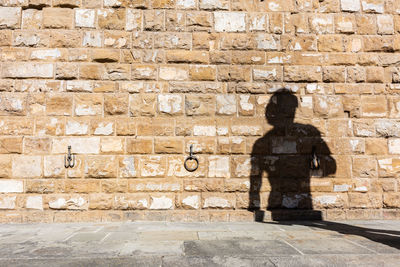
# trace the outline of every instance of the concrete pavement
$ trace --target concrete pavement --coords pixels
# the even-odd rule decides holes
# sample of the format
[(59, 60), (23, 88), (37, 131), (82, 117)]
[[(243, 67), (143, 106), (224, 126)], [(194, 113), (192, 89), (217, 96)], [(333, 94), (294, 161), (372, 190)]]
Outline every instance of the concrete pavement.
[(0, 266), (171, 266), (375, 266), (400, 266), (400, 221), (372, 221), (310, 222), (268, 222), (192, 223), (164, 222), (81, 223), (57, 224), (30, 224), (0, 225)]

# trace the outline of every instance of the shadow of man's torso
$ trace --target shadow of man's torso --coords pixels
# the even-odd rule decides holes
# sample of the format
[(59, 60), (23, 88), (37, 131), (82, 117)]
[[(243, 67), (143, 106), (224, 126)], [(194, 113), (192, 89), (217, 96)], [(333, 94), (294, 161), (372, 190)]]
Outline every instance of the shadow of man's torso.
[[(250, 182), (249, 209), (258, 209), (267, 202), (267, 210), (281, 209), (313, 209), (310, 193), (310, 176), (324, 177), (335, 172), (336, 166), (335, 161), (330, 156), (330, 152), (318, 129), (311, 125), (282, 121), (273, 125), (275, 127), (269, 131), (255, 142), (252, 151), (252, 166)], [(322, 167), (318, 170), (311, 170), (311, 154), (314, 146), (319, 157)]]

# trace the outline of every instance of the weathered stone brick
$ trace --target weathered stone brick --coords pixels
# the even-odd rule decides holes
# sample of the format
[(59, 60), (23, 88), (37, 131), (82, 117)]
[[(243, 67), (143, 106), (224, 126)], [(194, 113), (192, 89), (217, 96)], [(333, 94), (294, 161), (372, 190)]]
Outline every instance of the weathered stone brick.
[[(213, 24), (212, 21), (212, 14), (211, 14), (207, 12), (190, 12), (188, 13), (187, 14), (186, 21), (186, 25), (189, 31), (193, 31), (193, 32), (197, 31), (201, 31), (210, 30)], [(203, 42), (205, 41), (203, 38)], [(203, 35), (206, 36), (208, 35)]]
[[(153, 65), (134, 65), (132, 69), (132, 79), (143, 80), (156, 80), (157, 76), (157, 67)], [(160, 75), (161, 77), (161, 72)]]
[(90, 122), (85, 118), (78, 118), (74, 119), (68, 119), (65, 126), (65, 134), (68, 135), (87, 135), (91, 132), (89, 132), (90, 128), (89, 126)]
[(253, 80), (258, 81), (282, 81), (283, 71), (282, 67), (271, 67), (267, 66), (269, 67), (253, 67)]
[(353, 160), (353, 165), (352, 169), (353, 173), (353, 177), (367, 177), (372, 178), (377, 177), (377, 163), (374, 157), (354, 157)]
[(252, 65), (250, 64), (259, 65), (263, 65), (265, 62), (265, 53), (262, 51), (233, 51), (232, 54), (232, 63), (237, 64), (247, 64)]
[(181, 190), (181, 182), (178, 180), (155, 179), (151, 181), (139, 180), (135, 179), (137, 180), (131, 180), (129, 184), (129, 191), (132, 192), (177, 192)]
[(87, 156), (85, 162), (85, 176), (91, 178), (116, 178), (117, 176), (117, 170), (116, 157), (114, 156)]
[(126, 94), (122, 94), (114, 95), (116, 94), (110, 95), (106, 94), (104, 97), (104, 114), (109, 115), (124, 115), (128, 113), (128, 95)]
[(106, 62), (118, 62), (120, 57), (120, 51), (116, 50), (106, 49), (95, 49), (91, 51), (91, 57), (92, 61), (101, 62), (101, 63)]
[(185, 111), (186, 115), (191, 116), (204, 116), (211, 115), (215, 113), (215, 99), (213, 96), (209, 95), (186, 95), (185, 98)]
[(106, 79), (106, 68), (104, 64), (84, 63), (86, 64), (81, 64), (79, 70), (80, 79), (95, 80), (99, 80)]
[(234, 194), (230, 194), (224, 193), (226, 194), (203, 193), (205, 194), (202, 194), (202, 208), (207, 209), (231, 209), (235, 207), (235, 203)]
[(185, 21), (186, 17), (185, 12), (177, 11), (173, 10), (175, 11), (167, 11), (165, 15), (166, 17), (166, 31), (185, 31)]
[(100, 137), (84, 137), (64, 138), (60, 137), (52, 140), (52, 154), (63, 154), (67, 153), (67, 147), (70, 145), (72, 149), (72, 153), (83, 154), (99, 154), (100, 148)]
[(0, 7), (0, 29), (5, 28), (9, 28), (13, 29), (20, 28), (21, 22), (20, 24), (21, 18), (21, 7)]
[(388, 145), (386, 140), (373, 138), (367, 138), (365, 146), (366, 154), (371, 155), (387, 154), (388, 149)]
[[(316, 51), (317, 49), (317, 41), (316, 37), (312, 35), (296, 36), (294, 37), (290, 35), (282, 35), (281, 40), (281, 46), (282, 50), (295, 51)], [(320, 37), (320, 42), (325, 41), (326, 37), (323, 40), (323, 37)], [(330, 45), (326, 45), (327, 49), (328, 48), (333, 44), (328, 44)], [(318, 46), (321, 47), (321, 45)]]
[(360, 10), (360, 1), (358, 0), (341, 0), (341, 7), (342, 11), (353, 12), (361, 11)]
[(15, 209), (16, 205), (16, 196), (12, 196), (2, 195), (0, 199), (0, 209)]
[(352, 15), (343, 16), (345, 15), (340, 15), (335, 17), (335, 26), (336, 32), (341, 33), (354, 33), (356, 30), (356, 21), (354, 16)]
[(165, 14), (164, 11), (160, 10), (147, 10), (143, 12), (143, 24), (144, 30), (149, 31), (160, 31), (164, 30), (165, 25), (164, 24), (164, 18)]
[(52, 195), (46, 197), (46, 202), (48, 203), (48, 207), (51, 209), (62, 210), (87, 210), (88, 208), (88, 197), (83, 195)]
[(24, 140), (24, 153), (27, 154), (47, 154), (50, 152), (51, 140), (48, 138), (38, 137), (40, 138), (32, 137), (25, 137)]
[(0, 177), (3, 178), (11, 178), (12, 164), (12, 158), (8, 155), (1, 155), (0, 158), (0, 168), (1, 166)]
[(144, 94), (142, 95), (130, 95), (130, 115), (133, 116), (153, 116), (155, 115), (156, 105), (156, 98), (154, 94)]
[(13, 94), (8, 93), (4, 94), (0, 94), (0, 115), (26, 115), (27, 113), (27, 96), (24, 94)]
[(103, 137), (105, 138), (101, 138), (101, 151), (102, 153), (113, 154), (120, 154), (124, 152), (125, 142), (125, 140), (120, 138), (110, 137)]
[(234, 95), (217, 95), (216, 98), (216, 114), (221, 115), (235, 115), (237, 111), (237, 107), (236, 96)]
[(183, 139), (179, 138), (173, 138), (169, 137), (167, 138), (157, 137), (159, 138), (155, 138), (154, 148), (154, 152), (158, 154), (165, 154), (163, 153), (172, 154), (178, 154), (182, 153), (183, 149)]
[(164, 66), (159, 68), (159, 77), (160, 79), (169, 81), (172, 80), (187, 80), (189, 76), (188, 68), (187, 67), (177, 66)]
[(58, 28), (71, 29), (73, 28), (74, 18), (74, 13), (72, 9), (66, 8), (44, 8), (43, 11), (43, 26), (46, 28)]
[(57, 63), (56, 66), (55, 75), (55, 79), (60, 80), (66, 80), (77, 79), (79, 74), (78, 72), (78, 68), (79, 69), (77, 64), (65, 63)]
[(382, 0), (362, 0), (361, 2), (363, 11), (367, 13), (383, 13), (384, 11), (384, 1)]
[(173, 115), (177, 115), (182, 114), (183, 110), (183, 100), (181, 96), (180, 95), (168, 94), (159, 94), (157, 98), (158, 100), (158, 109), (159, 113), (164, 114)]
[(61, 178), (65, 176), (64, 157), (62, 156), (45, 156), (44, 159), (44, 177), (55, 178)]
[(352, 208), (381, 208), (382, 206), (382, 196), (381, 194), (371, 193), (366, 194), (360, 193), (349, 193), (349, 207)]
[(214, 12), (214, 17), (215, 25), (214, 27), (216, 32), (242, 32), (246, 30), (246, 15), (245, 13), (237, 12), (232, 12), (228, 13), (224, 12)]
[(102, 180), (101, 183), (101, 188), (102, 192), (109, 193), (120, 193), (127, 192), (128, 188), (128, 181), (123, 179), (109, 179), (107, 180)]
[(377, 32), (377, 30), (376, 17), (371, 15), (358, 15), (356, 16), (357, 28), (357, 33), (360, 34), (376, 34)]
[(179, 9), (195, 9), (197, 5), (197, 1), (189, 0), (177, 0), (176, 3), (176, 7)]
[(138, 10), (131, 9), (127, 9), (126, 14), (126, 24), (125, 28), (127, 31), (140, 30), (141, 30), (142, 24), (142, 12)]
[(224, 156), (210, 156), (209, 158), (209, 162), (208, 167), (209, 165), (208, 177), (210, 177), (229, 178), (230, 174), (230, 167), (229, 158)]
[(190, 66), (189, 75), (190, 75), (190, 79), (196, 81), (214, 81), (216, 78), (216, 68), (213, 66), (208, 66), (196, 65), (194, 66)]
[(13, 177), (18, 178), (37, 178), (42, 176), (42, 160), (41, 156), (24, 156), (20, 155), (22, 156), (17, 156), (13, 158), (12, 165), (12, 173)]
[(219, 81), (229, 81), (233, 82), (246, 81), (250, 81), (251, 73), (251, 68), (248, 66), (237, 66), (233, 65), (231, 66), (218, 66), (218, 75), (217, 77)]
[(22, 153), (22, 137), (1, 137), (0, 140), (0, 154), (18, 154)]
[(26, 199), (25, 208), (30, 209), (39, 210), (43, 210), (43, 197), (41, 196), (28, 196)]
[(153, 139), (151, 138), (128, 138), (127, 141), (127, 152), (131, 154), (151, 154), (153, 151)]
[(330, 14), (319, 14), (317, 15), (311, 16), (309, 20), (311, 32), (319, 34), (330, 34), (334, 33), (334, 17)]
[(6, 78), (53, 78), (53, 64), (45, 63), (3, 63), (3, 77)]
[(78, 94), (80, 95), (75, 95), (74, 100), (75, 104), (74, 111), (75, 115), (80, 116), (89, 116), (100, 115), (102, 114), (103, 106), (103, 100), (101, 95), (99, 94)]
[(318, 194), (313, 195), (313, 200), (312, 198), (313, 206), (316, 208), (346, 208), (348, 205), (348, 199), (346, 195), (342, 194)]
[(46, 103), (46, 113), (49, 115), (71, 115), (72, 111), (72, 96), (64, 94), (52, 94), (47, 96)]
[(378, 34), (393, 34), (394, 32), (394, 24), (393, 19), (391, 15), (378, 15), (377, 18)]
[(400, 199), (398, 195), (399, 194), (393, 193), (385, 193), (383, 196), (383, 204), (385, 208), (396, 208), (400, 207)]
[(166, 169), (166, 158), (162, 156), (142, 156), (139, 161), (140, 171), (142, 177), (162, 177), (165, 175)]
[(201, 205), (201, 198), (199, 194), (189, 193), (182, 193), (184, 194), (179, 194), (177, 197), (177, 206), (184, 209), (199, 209)]
[(190, 192), (208, 192), (206, 191), (212, 192), (216, 192), (220, 191), (220, 193), (223, 189), (223, 180), (221, 179), (185, 179), (184, 182), (184, 190)]
[(82, 46), (85, 47), (101, 47), (102, 45), (102, 39), (103, 37), (101, 32), (97, 31), (87, 31), (83, 33)]
[(95, 19), (96, 13), (94, 9), (75, 9), (75, 27), (90, 28), (95, 28)]
[(346, 75), (345, 74), (345, 68), (343, 67), (329, 66), (331, 67), (323, 67), (323, 81), (326, 82), (337, 82), (341, 83), (345, 82)]
[(112, 194), (90, 194), (89, 197), (89, 209), (102, 210), (107, 210), (112, 208), (114, 198)]
[(379, 96), (361, 96), (361, 100), (362, 116), (367, 117), (385, 117), (387, 114), (387, 101), (385, 96), (381, 95)]
[(131, 37), (129, 32), (119, 31), (105, 31), (104, 34), (104, 47), (117, 48), (131, 48)]
[(239, 108), (239, 115), (244, 116), (251, 116), (255, 114), (255, 97), (250, 95), (239, 95), (238, 110)]
[(124, 9), (104, 9), (100, 10), (97, 10), (98, 26), (102, 29), (119, 30), (123, 30), (125, 27), (126, 21), (125, 16), (126, 18), (126, 10)]
[(302, 81), (307, 82), (317, 82), (322, 80), (322, 71), (320, 67), (308, 66), (285, 66), (284, 69), (284, 79), (285, 81), (294, 82), (300, 82)]
[[(24, 47), (45, 47), (49, 45), (50, 43), (50, 36), (47, 34), (40, 32), (35, 32), (29, 31), (23, 30), (25, 31), (14, 31), (13, 33), (12, 44), (13, 46)], [(11, 33), (10, 31), (10, 35), (11, 37)]]
[(22, 11), (22, 21), (21, 28), (24, 29), (28, 29), (37, 30), (41, 28), (42, 26), (42, 13), (44, 13), (40, 10), (32, 9), (27, 9)]
[(137, 210), (148, 209), (149, 207), (150, 199), (149, 201), (149, 197), (147, 194), (139, 193), (141, 194), (135, 193), (137, 194), (121, 194), (115, 195), (113, 205), (114, 210), (115, 209), (128, 210)]
[(175, 207), (175, 199), (173, 195), (171, 194), (159, 194), (155, 195), (152, 195), (150, 196), (151, 202), (149, 209), (156, 210), (163, 210), (174, 209)]
[(380, 83), (384, 81), (384, 69), (381, 67), (366, 67), (366, 81), (372, 83)]
[(137, 176), (138, 160), (133, 156), (121, 156), (119, 159), (119, 176), (124, 178), (135, 177)]
[(188, 51), (172, 50), (166, 52), (166, 58), (167, 62), (176, 63), (191, 63), (208, 64), (209, 62), (209, 57), (208, 52), (198, 51)]

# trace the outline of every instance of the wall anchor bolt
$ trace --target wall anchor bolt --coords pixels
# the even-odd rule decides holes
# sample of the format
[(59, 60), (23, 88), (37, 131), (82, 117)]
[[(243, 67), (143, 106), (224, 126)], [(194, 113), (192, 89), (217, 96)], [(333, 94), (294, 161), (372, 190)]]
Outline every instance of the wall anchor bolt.
[(67, 156), (64, 156), (64, 164), (65, 168), (73, 168), (75, 164), (75, 157), (71, 152), (71, 146), (68, 146), (68, 152)]

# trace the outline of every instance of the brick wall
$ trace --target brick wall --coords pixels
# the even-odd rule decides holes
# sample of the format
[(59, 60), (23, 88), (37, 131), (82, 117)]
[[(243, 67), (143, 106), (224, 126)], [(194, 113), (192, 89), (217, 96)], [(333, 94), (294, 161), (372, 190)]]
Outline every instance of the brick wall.
[[(147, 0), (0, 0), (0, 222), (146, 220), (252, 220), (248, 207), (305, 208), (319, 210), (325, 219), (400, 218), (400, 95), (400, 0)], [(277, 119), (288, 103), (276, 103), (276, 91), (289, 90), (297, 100), (294, 124), (287, 116), (273, 124), (265, 115), (267, 104), (278, 105)], [(309, 171), (308, 160), (315, 140), (328, 148), (318, 152), (323, 171)], [(190, 174), (182, 165), (192, 143), (200, 163), (198, 170)], [(66, 169), (63, 160), (69, 144), (76, 155), (75, 167)], [(328, 159), (335, 164), (334, 171), (326, 172)], [(307, 160), (306, 165), (293, 164), (293, 159)], [(305, 127), (316, 134), (306, 135)], [(294, 125), (301, 131), (290, 132)], [(292, 178), (305, 171), (305, 176)]]

